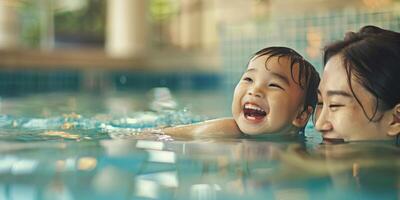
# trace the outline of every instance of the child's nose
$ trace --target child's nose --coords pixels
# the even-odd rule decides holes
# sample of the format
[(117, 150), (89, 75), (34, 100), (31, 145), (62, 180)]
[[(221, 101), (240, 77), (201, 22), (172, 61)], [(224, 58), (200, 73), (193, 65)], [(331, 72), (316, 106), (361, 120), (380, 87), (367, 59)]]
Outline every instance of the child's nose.
[(258, 88), (254, 87), (252, 88), (248, 91), (248, 95), (258, 97), (260, 98), (263, 97), (263, 94)]

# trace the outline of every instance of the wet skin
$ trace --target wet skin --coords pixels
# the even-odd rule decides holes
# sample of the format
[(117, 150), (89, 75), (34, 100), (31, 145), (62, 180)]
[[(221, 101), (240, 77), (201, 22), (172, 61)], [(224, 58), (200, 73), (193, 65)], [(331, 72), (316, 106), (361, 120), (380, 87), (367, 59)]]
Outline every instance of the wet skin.
[[(241, 132), (251, 135), (258, 135), (266, 133), (292, 133), (306, 122), (308, 115), (301, 116), (303, 108), (304, 91), (292, 78), (289, 61), (287, 57), (272, 57), (266, 62), (268, 55), (263, 56), (255, 57), (249, 62), (247, 70), (243, 75), (241, 79), (237, 85), (233, 96), (232, 111), (233, 116)], [(294, 66), (293, 70), (294, 77), (298, 77), (298, 66)]]
[(391, 110), (383, 112), (378, 112), (373, 121), (370, 121), (367, 116), (373, 116), (376, 104), (375, 97), (369, 92), (353, 77), (351, 80), (353, 90), (356, 95), (365, 108), (366, 116), (361, 106), (356, 100), (349, 86), (346, 72), (342, 61), (341, 54), (331, 57), (325, 66), (322, 79), (318, 91), (318, 104), (316, 110), (316, 119), (315, 128), (322, 133), (324, 140), (329, 141), (343, 140), (344, 141), (379, 140), (391, 139), (391, 136), (387, 133), (390, 128), (392, 117)]

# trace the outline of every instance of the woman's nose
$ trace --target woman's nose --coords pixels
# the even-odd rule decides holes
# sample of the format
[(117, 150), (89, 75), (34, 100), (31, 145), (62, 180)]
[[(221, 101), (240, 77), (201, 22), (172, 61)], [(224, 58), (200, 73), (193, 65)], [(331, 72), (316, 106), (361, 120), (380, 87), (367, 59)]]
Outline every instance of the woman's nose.
[(316, 116), (315, 129), (322, 133), (330, 131), (333, 129), (333, 125), (332, 124), (329, 120), (328, 118), (328, 114), (326, 109), (323, 109), (319, 111), (317, 110)]

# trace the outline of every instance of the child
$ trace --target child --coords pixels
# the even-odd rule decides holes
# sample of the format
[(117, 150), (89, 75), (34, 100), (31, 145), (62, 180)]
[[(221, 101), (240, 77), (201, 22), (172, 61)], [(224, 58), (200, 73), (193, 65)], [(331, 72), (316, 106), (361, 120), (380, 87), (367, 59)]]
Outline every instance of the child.
[(232, 106), (232, 112), (233, 118), (226, 118), (216, 119), (195, 124), (172, 127), (154, 131), (153, 133), (164, 134), (175, 137), (186, 138), (221, 137), (257, 136), (265, 134), (278, 133), (292, 136), (304, 129), (307, 122), (313, 111), (317, 101), (317, 89), (320, 79), (318, 73), (312, 65), (308, 62), (299, 54), (290, 48), (284, 47), (268, 47), (257, 52), (249, 62), (246, 71), (237, 85), (234, 92)]

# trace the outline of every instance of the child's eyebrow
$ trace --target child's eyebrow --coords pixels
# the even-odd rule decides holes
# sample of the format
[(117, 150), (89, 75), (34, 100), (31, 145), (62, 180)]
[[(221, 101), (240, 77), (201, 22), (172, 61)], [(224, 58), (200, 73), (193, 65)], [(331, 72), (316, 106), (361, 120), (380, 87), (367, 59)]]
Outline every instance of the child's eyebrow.
[(275, 72), (271, 72), (271, 75), (276, 77), (276, 78), (280, 79), (286, 83), (286, 84), (290, 86), (290, 83), (287, 77), (281, 74)]
[(248, 68), (246, 71), (246, 72), (257, 71), (255, 68)]

